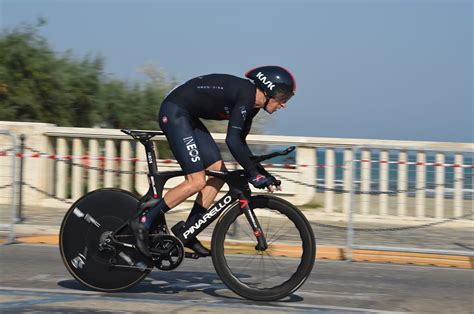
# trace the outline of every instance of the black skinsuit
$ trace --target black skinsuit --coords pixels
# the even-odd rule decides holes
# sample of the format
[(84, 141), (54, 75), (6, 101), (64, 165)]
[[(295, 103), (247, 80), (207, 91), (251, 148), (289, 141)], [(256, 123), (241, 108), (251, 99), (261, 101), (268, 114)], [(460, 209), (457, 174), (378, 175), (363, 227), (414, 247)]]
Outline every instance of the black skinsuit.
[(160, 108), (159, 123), (167, 138), (175, 157), (186, 174), (202, 171), (221, 158), (218, 148), (207, 129), (199, 119), (218, 120), (229, 120), (227, 131), (226, 142), (233, 156), (251, 177), (258, 173), (256, 166), (250, 159), (251, 153), (245, 139), (250, 130), (253, 118), (259, 111), (255, 106), (256, 87), (251, 81), (227, 74), (211, 74), (200, 76), (190, 80), (174, 89), (167, 95)]

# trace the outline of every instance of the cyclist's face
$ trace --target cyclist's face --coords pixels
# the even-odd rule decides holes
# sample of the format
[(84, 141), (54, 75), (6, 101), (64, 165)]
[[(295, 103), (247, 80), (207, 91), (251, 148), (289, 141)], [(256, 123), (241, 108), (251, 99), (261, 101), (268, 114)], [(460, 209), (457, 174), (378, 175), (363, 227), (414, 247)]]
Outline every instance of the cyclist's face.
[(278, 100), (274, 98), (270, 98), (268, 104), (265, 109), (267, 112), (271, 114), (277, 111), (282, 108), (286, 108), (286, 102), (282, 100)]

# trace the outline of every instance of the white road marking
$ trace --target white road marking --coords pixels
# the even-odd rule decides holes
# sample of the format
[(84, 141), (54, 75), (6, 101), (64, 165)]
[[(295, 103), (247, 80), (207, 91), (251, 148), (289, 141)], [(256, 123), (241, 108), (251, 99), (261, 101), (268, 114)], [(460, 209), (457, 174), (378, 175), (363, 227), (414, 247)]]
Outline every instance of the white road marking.
[[(280, 302), (268, 302), (261, 305), (253, 304), (248, 304), (246, 300), (240, 300), (229, 302), (213, 302), (216, 300), (191, 299), (181, 300), (152, 299), (121, 297), (108, 297), (112, 294), (102, 292), (92, 291), (72, 291), (60, 289), (30, 288), (22, 288), (16, 287), (0, 286), (0, 294), (5, 293), (12, 296), (16, 292), (19, 294), (25, 293), (42, 294), (51, 294), (84, 296), (84, 298), (91, 297), (100, 296), (100, 299), (110, 299), (116, 302), (142, 302), (153, 303), (176, 304), (178, 305), (189, 304), (214, 307), (230, 307), (262, 309), (289, 310), (297, 311), (318, 310), (323, 310), (346, 311), (352, 312), (375, 313), (389, 314), (396, 313), (405, 313), (403, 312), (386, 311), (361, 308), (343, 307), (323, 305), (295, 304), (293, 303), (290, 305)], [(0, 301), (0, 308), (2, 303)]]

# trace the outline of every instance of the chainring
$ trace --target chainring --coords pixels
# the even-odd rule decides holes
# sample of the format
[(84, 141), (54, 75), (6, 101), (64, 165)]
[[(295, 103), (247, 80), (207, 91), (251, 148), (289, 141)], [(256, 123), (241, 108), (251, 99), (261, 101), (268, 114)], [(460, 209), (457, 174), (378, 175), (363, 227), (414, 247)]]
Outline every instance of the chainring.
[(172, 235), (158, 235), (153, 238), (151, 247), (151, 251), (153, 260), (156, 267), (161, 270), (168, 271), (172, 270), (178, 267), (182, 262), (184, 258), (184, 247), (181, 241), (176, 237)]

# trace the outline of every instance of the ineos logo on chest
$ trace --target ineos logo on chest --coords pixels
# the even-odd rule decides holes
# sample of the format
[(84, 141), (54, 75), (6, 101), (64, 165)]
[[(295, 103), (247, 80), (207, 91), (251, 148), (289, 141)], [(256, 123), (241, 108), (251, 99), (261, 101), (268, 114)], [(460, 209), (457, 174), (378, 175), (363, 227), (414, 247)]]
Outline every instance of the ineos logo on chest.
[(192, 162), (196, 162), (200, 160), (199, 153), (199, 152), (197, 149), (197, 145), (196, 145), (193, 137), (191, 136), (189, 137), (183, 138), (184, 143), (185, 141), (186, 148), (188, 151), (189, 156), (190, 154), (191, 160)]

